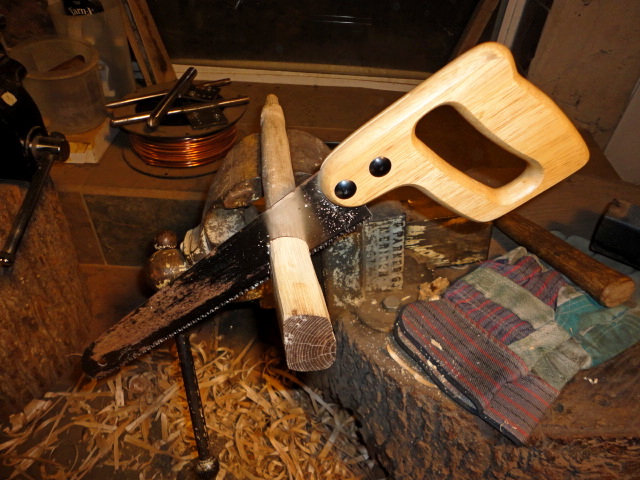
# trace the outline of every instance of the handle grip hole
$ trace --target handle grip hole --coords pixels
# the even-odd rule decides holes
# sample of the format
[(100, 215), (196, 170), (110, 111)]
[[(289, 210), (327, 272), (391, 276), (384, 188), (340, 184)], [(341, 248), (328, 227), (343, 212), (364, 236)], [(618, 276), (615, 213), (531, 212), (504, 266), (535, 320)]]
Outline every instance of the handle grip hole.
[(488, 186), (495, 188), (501, 187), (518, 177), (525, 170), (527, 162), (493, 142), (471, 124), (453, 107), (449, 105), (441, 105), (427, 113), (416, 125), (416, 137), (453, 167), (474, 179)]

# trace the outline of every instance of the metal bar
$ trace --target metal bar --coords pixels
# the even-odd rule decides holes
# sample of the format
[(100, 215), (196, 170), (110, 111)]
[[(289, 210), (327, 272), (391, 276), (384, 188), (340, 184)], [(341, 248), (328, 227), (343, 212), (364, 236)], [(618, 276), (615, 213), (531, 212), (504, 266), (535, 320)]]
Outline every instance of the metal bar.
[(30, 219), (40, 198), (49, 173), (52, 165), (56, 158), (56, 155), (50, 152), (44, 152), (32, 179), (19, 211), (13, 222), (12, 227), (7, 237), (2, 251), (0, 251), (0, 264), (4, 267), (10, 267), (14, 264), (18, 247), (24, 234)]
[[(249, 97), (239, 97), (234, 99), (224, 100), (212, 102), (202, 103), (171, 109), (165, 115), (171, 115), (183, 113), (184, 114), (201, 110), (206, 110), (212, 108), (226, 108), (245, 105), (249, 102)], [(151, 113), (148, 112), (140, 114), (112, 119), (110, 123), (111, 127), (117, 127), (146, 121), (149, 117)]]
[(197, 73), (197, 70), (193, 67), (189, 67), (173, 87), (162, 99), (150, 114), (146, 121), (147, 127), (152, 130), (156, 128), (167, 113), (171, 108), (177, 98), (178, 98), (190, 88), (191, 84)]
[[(162, 97), (170, 91), (167, 89), (156, 93), (139, 96), (112, 102), (105, 105), (105, 107), (110, 109), (123, 107), (143, 101)], [(190, 89), (186, 93), (187, 97), (192, 91), (197, 91), (197, 89), (203, 89), (215, 87), (220, 87), (229, 85), (232, 81), (228, 78), (197, 84), (194, 83)]]
[(219, 469), (219, 463), (217, 459), (210, 451), (209, 439), (199, 389), (194, 361), (191, 349), (190, 341), (187, 333), (180, 333), (176, 335), (176, 343), (189, 411), (193, 428), (198, 458), (196, 469), (198, 475), (202, 478), (214, 478)]

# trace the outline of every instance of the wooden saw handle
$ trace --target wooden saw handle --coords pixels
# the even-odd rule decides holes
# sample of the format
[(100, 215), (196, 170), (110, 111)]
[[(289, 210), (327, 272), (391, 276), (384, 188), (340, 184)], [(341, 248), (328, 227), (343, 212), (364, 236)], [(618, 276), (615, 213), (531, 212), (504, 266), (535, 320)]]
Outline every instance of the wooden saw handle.
[[(486, 43), (476, 47), (453, 61), (360, 128), (336, 148), (323, 163), (320, 173), (321, 190), (332, 202), (344, 206), (360, 206), (391, 190), (404, 185), (415, 186), (435, 200), (461, 215), (476, 221), (489, 221), (513, 209), (573, 173), (585, 164), (588, 158), (588, 150), (581, 136), (559, 108), (543, 93), (518, 74), (509, 50), (498, 43)], [(494, 142), (528, 162), (524, 172), (511, 182), (498, 188), (489, 187), (462, 173), (437, 155), (415, 136), (415, 126), (424, 115), (440, 105), (451, 105), (480, 132)], [(388, 168), (377, 168), (373, 159), (389, 158)]]
[(605, 265), (574, 247), (533, 222), (516, 213), (512, 212), (495, 220), (494, 224), (504, 233), (517, 243), (523, 246), (563, 274), (601, 304), (607, 307), (613, 307), (621, 304), (628, 300), (634, 293), (635, 285), (631, 278)]
[[(297, 371), (309, 371), (325, 369), (334, 364), (336, 353), (336, 341), (323, 294), (314, 270), (307, 243), (303, 239), (292, 237), (279, 237), (270, 241), (271, 276), (278, 310), (278, 315), (288, 368)], [(267, 209), (295, 188), (295, 184), (283, 111), (275, 95), (268, 95), (261, 116), (262, 182)]]

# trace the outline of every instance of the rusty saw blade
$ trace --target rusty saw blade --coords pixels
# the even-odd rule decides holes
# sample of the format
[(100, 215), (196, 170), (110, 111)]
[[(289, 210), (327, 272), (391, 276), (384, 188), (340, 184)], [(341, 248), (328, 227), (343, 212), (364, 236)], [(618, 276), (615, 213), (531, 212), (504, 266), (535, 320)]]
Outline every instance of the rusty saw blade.
[[(336, 236), (349, 232), (369, 217), (370, 213), (366, 207), (342, 207), (328, 201), (318, 187), (317, 177), (313, 176), (307, 181), (206, 256), (168, 286), (162, 289), (104, 333), (86, 349), (82, 360), (84, 372), (95, 377), (102, 377), (174, 335), (211, 316), (218, 309), (266, 279), (269, 274), (269, 240), (278, 237), (303, 234), (311, 250), (318, 250)], [(301, 231), (288, 220), (294, 217), (299, 219), (303, 227)], [(267, 231), (267, 224), (277, 224), (277, 230)]]

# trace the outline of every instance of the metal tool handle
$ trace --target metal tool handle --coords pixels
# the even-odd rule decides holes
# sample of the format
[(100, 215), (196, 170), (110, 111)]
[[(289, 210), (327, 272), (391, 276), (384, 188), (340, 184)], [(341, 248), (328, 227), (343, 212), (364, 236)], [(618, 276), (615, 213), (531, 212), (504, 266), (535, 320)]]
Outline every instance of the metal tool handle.
[[(245, 105), (249, 103), (249, 97), (243, 97), (245, 96), (237, 98), (197, 104), (174, 108), (166, 112), (166, 115), (184, 114), (216, 108), (221, 109)], [(150, 116), (150, 112), (146, 112), (135, 115), (117, 118), (115, 118), (110, 121), (110, 125), (114, 128), (137, 123), (145, 122)]]
[(209, 438), (204, 411), (197, 378), (197, 374), (190, 341), (187, 333), (181, 332), (176, 335), (176, 344), (185, 392), (195, 440), (198, 457), (195, 463), (196, 476), (201, 479), (211, 479), (215, 478), (220, 468), (218, 458), (211, 453)]
[[(142, 101), (163, 98), (170, 90), (164, 90), (159, 92), (151, 94), (135, 96), (130, 98), (125, 98), (125, 99), (112, 102), (106, 104), (105, 107), (109, 109), (114, 109), (134, 104)], [(185, 93), (188, 95), (191, 90), (212, 88), (215, 87), (220, 87), (229, 85), (232, 81), (228, 78), (197, 84), (193, 83), (189, 90)]]
[(190, 88), (193, 80), (197, 74), (197, 70), (193, 67), (189, 67), (180, 78), (173, 87), (162, 99), (150, 114), (146, 121), (147, 127), (152, 130), (158, 127), (161, 121), (178, 98)]
[(52, 165), (55, 159), (54, 155), (47, 152), (44, 155), (34, 175), (30, 186), (26, 194), (19, 211), (13, 222), (12, 227), (7, 237), (2, 251), (0, 251), (0, 264), (4, 267), (11, 267), (15, 262), (17, 250), (22, 239), (31, 217), (41, 196)]
[(37, 167), (19, 211), (15, 218), (0, 255), (0, 264), (4, 267), (10, 267), (15, 263), (17, 250), (26, 230), (28, 224), (41, 196), (53, 162), (59, 160), (66, 160), (69, 155), (69, 145), (63, 135), (55, 132), (50, 136), (34, 134), (26, 140), (25, 148), (37, 159)]
[[(478, 46), (453, 61), (355, 132), (334, 150), (321, 166), (320, 181), (322, 190), (332, 202), (345, 206), (363, 205), (389, 191), (403, 185), (415, 186), (433, 199), (461, 215), (477, 221), (492, 220), (515, 208), (581, 168), (588, 159), (588, 150), (581, 136), (563, 113), (547, 96), (518, 74), (509, 50), (498, 43), (487, 43)], [(492, 188), (469, 177), (448, 163), (417, 138), (414, 127), (424, 115), (440, 105), (451, 105), (479, 131), (495, 143), (526, 161), (528, 166), (518, 177), (504, 186)]]

